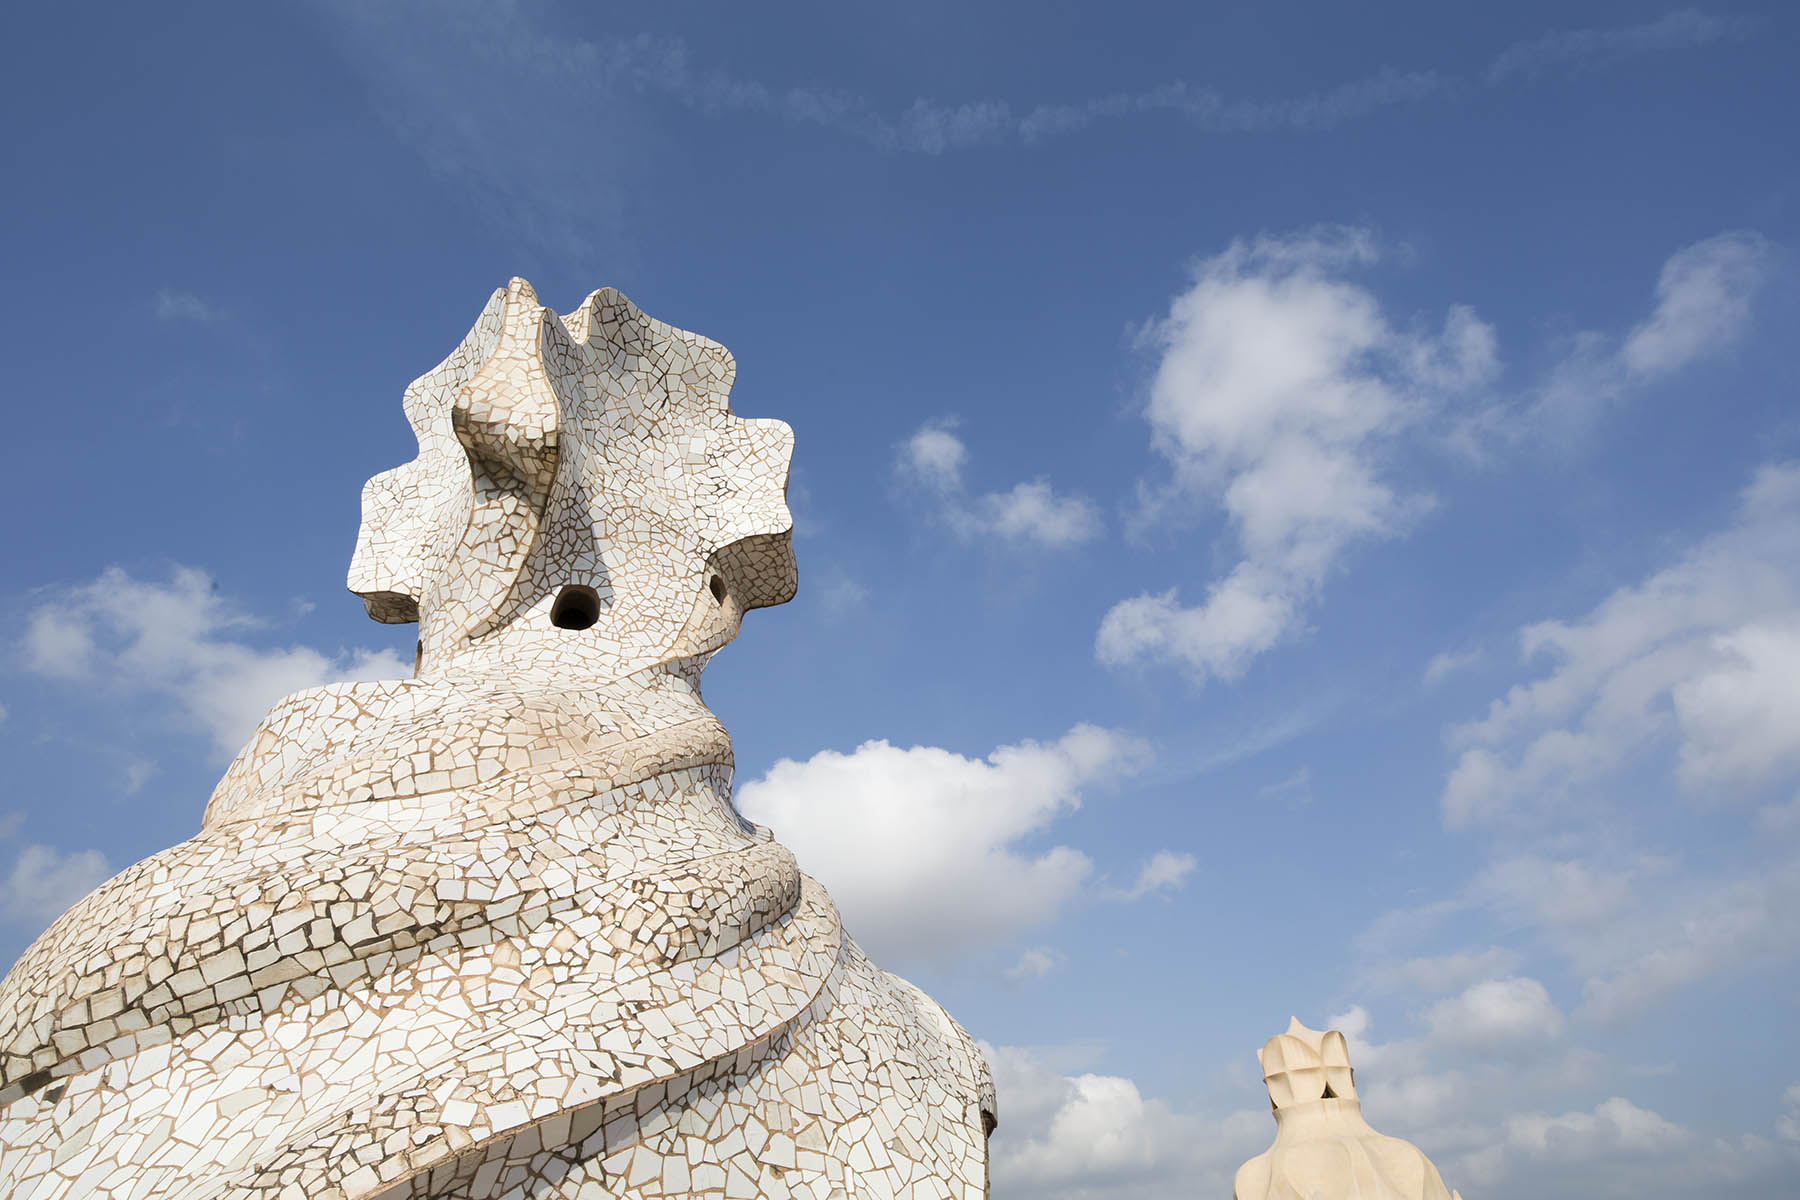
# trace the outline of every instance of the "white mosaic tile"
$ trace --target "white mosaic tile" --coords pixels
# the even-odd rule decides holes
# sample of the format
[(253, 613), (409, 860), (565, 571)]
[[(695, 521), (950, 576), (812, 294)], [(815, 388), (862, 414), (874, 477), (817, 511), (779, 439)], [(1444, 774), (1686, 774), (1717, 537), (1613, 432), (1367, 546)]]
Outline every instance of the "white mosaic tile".
[(494, 295), (457, 351), (405, 392), (419, 457), (370, 481), (349, 582), (377, 621), (420, 623), (416, 677), (310, 689), (277, 703), (219, 782), (195, 837), (125, 870), (61, 916), (0, 982), (0, 1189), (15, 1200), (100, 1197), (438, 1198), (667, 1197), (962, 1200), (985, 1195), (995, 1097), (986, 1064), (964, 1031), (924, 994), (872, 965), (845, 933), (830, 899), (778, 843), (733, 808), (731, 742), (699, 696), (700, 671), (750, 609), (787, 601), (797, 585), (784, 492), (793, 434), (781, 421), (738, 419), (727, 405), (735, 364), (720, 345), (649, 318), (610, 288), (559, 318), (519, 279)]

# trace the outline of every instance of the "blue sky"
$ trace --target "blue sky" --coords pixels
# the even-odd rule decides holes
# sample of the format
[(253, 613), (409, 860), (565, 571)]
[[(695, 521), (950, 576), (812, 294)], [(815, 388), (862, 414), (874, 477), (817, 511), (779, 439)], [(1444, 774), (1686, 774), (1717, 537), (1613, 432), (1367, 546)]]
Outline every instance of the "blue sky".
[(9, 124), (4, 383), (13, 428), (0, 706), (0, 958), (103, 876), (191, 834), (224, 761), (279, 694), (336, 677), (403, 671), (411, 634), (370, 623), (343, 587), (363, 479), (412, 455), (399, 392), (458, 342), (493, 287), (518, 274), (562, 310), (603, 284), (737, 355), (736, 411), (792, 424), (800, 597), (756, 616), (707, 672), (707, 697), (735, 735), (742, 805), (792, 844), (878, 960), (920, 982), (991, 1048), (1001, 1089), (996, 1196), (1225, 1196), (1231, 1170), (1273, 1137), (1253, 1052), (1292, 1015), (1347, 1030), (1372, 1123), (1418, 1142), (1466, 1197), (1789, 1195), (1800, 1168), (1800, 932), (1800, 363), (1793, 350), (1800, 215), (1795, 14), (1780, 4), (1342, 5), (863, 5), (229, 4), (22, 11), (1, 54)]

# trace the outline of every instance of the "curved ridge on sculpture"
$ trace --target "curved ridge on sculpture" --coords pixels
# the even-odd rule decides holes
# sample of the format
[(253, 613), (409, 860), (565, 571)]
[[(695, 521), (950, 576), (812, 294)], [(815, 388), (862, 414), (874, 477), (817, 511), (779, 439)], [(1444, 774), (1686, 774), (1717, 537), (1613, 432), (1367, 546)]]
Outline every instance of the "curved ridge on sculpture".
[(793, 435), (784, 423), (732, 415), (733, 358), (719, 344), (651, 319), (611, 288), (558, 317), (519, 279), (494, 294), (457, 350), (405, 391), (418, 457), (369, 481), (349, 583), (377, 621), (420, 623), (415, 678), (307, 689), (274, 706), (214, 790), (197, 836), (127, 869), (63, 914), (0, 982), (0, 1187), (14, 1197), (677, 1197), (983, 1196), (995, 1098), (986, 1066), (969, 1037), (926, 995), (871, 965), (844, 931), (830, 899), (785, 849), (731, 806), (731, 742), (698, 694), (699, 673), (751, 609), (787, 601), (797, 586), (784, 491)]
[(1240, 1166), (1234, 1181), (1233, 1200), (1461, 1200), (1460, 1194), (1447, 1190), (1435, 1166), (1412, 1143), (1377, 1133), (1363, 1117), (1343, 1032), (1313, 1030), (1292, 1017), (1287, 1031), (1269, 1039), (1258, 1054), (1277, 1127), (1276, 1139), (1270, 1149)]

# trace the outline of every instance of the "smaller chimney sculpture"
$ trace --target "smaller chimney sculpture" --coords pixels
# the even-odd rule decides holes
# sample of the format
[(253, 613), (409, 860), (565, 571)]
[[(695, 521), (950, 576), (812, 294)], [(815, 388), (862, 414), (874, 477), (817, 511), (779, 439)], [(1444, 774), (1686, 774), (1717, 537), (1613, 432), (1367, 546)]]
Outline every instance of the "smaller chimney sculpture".
[(1240, 1166), (1234, 1181), (1233, 1200), (1461, 1200), (1460, 1195), (1446, 1188), (1436, 1168), (1419, 1149), (1404, 1140), (1379, 1134), (1363, 1118), (1343, 1033), (1310, 1029), (1293, 1018), (1287, 1031), (1268, 1040), (1258, 1054), (1277, 1126), (1276, 1138), (1270, 1149)]

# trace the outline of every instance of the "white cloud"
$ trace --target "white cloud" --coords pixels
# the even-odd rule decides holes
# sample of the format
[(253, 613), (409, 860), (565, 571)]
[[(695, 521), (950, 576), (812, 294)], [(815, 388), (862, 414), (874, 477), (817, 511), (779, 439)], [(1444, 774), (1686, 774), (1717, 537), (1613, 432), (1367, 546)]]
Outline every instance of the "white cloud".
[(97, 850), (64, 852), (39, 844), (26, 844), (20, 849), (4, 879), (0, 879), (0, 916), (9, 921), (41, 928), (111, 875), (112, 870), (104, 856)]
[(1615, 1095), (1587, 1111), (1517, 1113), (1506, 1118), (1498, 1139), (1454, 1164), (1471, 1184), (1491, 1194), (1572, 1198), (1577, 1196), (1664, 1197), (1719, 1196), (1775, 1198), (1790, 1196), (1800, 1157), (1795, 1148), (1752, 1133), (1732, 1138), (1707, 1136)]
[(1004, 972), (1004, 977), (1010, 981), (1017, 982), (1041, 978), (1064, 963), (1066, 956), (1059, 951), (1048, 947), (1031, 947), (1023, 951), (1018, 961)]
[(1629, 918), (1592, 931), (1580, 931), (1565, 944), (1575, 961), (1590, 966), (1591, 974), (1583, 983), (1583, 1015), (1605, 1023), (1618, 1023), (1641, 1013), (1683, 986), (1754, 963), (1791, 961), (1800, 951), (1800, 932), (1790, 915), (1800, 909), (1800, 857), (1789, 856), (1770, 865), (1739, 868), (1726, 877), (1690, 879), (1652, 894), (1645, 888)]
[(1489, 1145), (1506, 1113), (1528, 1106), (1541, 1095), (1590, 1084), (1597, 1057), (1588, 1051), (1570, 1051), (1560, 1040), (1562, 1017), (1536, 980), (1510, 978), (1480, 982), (1418, 1013), (1428, 1028), (1419, 1036), (1376, 1043), (1370, 1036), (1374, 1021), (1360, 1003), (1328, 1019), (1326, 1026), (1345, 1033), (1366, 1115), (1382, 1132), (1413, 1139), (1443, 1168), (1448, 1183), (1458, 1183), (1446, 1154), (1456, 1148)]
[(977, 532), (991, 532), (1001, 537), (1031, 541), (1048, 546), (1074, 545), (1092, 539), (1102, 530), (1097, 511), (1089, 500), (1078, 496), (1057, 496), (1044, 479), (1016, 484), (1010, 491), (977, 497), (972, 514)]
[(1058, 496), (1044, 478), (1018, 484), (1008, 491), (969, 495), (965, 486), (966, 447), (946, 423), (933, 423), (920, 428), (899, 447), (896, 466), (902, 476), (920, 487), (935, 503), (939, 515), (960, 538), (971, 540), (991, 538), (1057, 548), (1080, 544), (1098, 535), (1102, 528), (1098, 511), (1088, 499), (1078, 496)]
[(1484, 981), (1432, 1006), (1427, 1016), (1433, 1038), (1453, 1046), (1492, 1049), (1516, 1042), (1549, 1039), (1558, 1036), (1564, 1028), (1564, 1017), (1539, 981), (1525, 976)]
[[(1566, 1095), (1608, 1096), (1606, 1076), (1618, 1070), (1607, 1057), (1563, 1038), (1564, 1020), (1536, 980), (1488, 979), (1416, 1015), (1429, 1026), (1420, 1036), (1375, 1043), (1369, 1009), (1357, 1003), (1327, 1018), (1322, 1026), (1345, 1032), (1364, 1114), (1378, 1132), (1411, 1140), (1439, 1167), (1445, 1182), (1466, 1194), (1568, 1200), (1599, 1196), (1663, 1198), (1726, 1195), (1772, 1200), (1788, 1195), (1800, 1161), (1800, 1084), (1787, 1093), (1784, 1112), (1774, 1115), (1774, 1138), (1751, 1132), (1727, 1138), (1703, 1135), (1617, 1094), (1590, 1109), (1567, 1110)], [(1006, 1132), (1008, 1096), (1023, 1092), (1031, 1138), (1026, 1146), (1005, 1148), (995, 1136), (996, 1195), (1098, 1198), (1111, 1192), (1078, 1174), (1080, 1166), (1046, 1152), (1057, 1117), (1068, 1136), (1106, 1137), (1098, 1120), (1082, 1123), (1092, 1098), (1105, 1093), (1128, 1115), (1143, 1113), (1153, 1136), (1111, 1144), (1136, 1151), (1110, 1160), (1116, 1194), (1149, 1200), (1195, 1195), (1229, 1195), (1229, 1171), (1266, 1146), (1274, 1130), (1265, 1110), (1209, 1121), (1213, 1131), (1232, 1130), (1233, 1148), (1186, 1159), (1174, 1145), (1191, 1114), (1147, 1101), (1128, 1081), (1110, 1077), (1112, 1088), (1077, 1089), (1075, 1071), (1048, 1062), (1044, 1053), (989, 1049), (1002, 1095), (1002, 1133)], [(1242, 1105), (1244, 1088), (1219, 1077), (1190, 1107), (1211, 1113)], [(1000, 1168), (1007, 1150), (1031, 1152), (1012, 1191), (1002, 1193)], [(1031, 1175), (1034, 1167), (1055, 1183), (1044, 1187)]]
[(1426, 1011), (1432, 1030), (1423, 1037), (1377, 1044), (1368, 1039), (1369, 1013), (1358, 1005), (1327, 1023), (1346, 1032), (1365, 1114), (1378, 1131), (1412, 1140), (1434, 1160), (1446, 1182), (1469, 1195), (1528, 1196), (1557, 1200), (1603, 1195), (1679, 1198), (1729, 1194), (1772, 1200), (1786, 1194), (1784, 1181), (1800, 1158), (1773, 1151), (1770, 1140), (1751, 1133), (1735, 1138), (1705, 1138), (1617, 1095), (1586, 1111), (1563, 1112), (1552, 1106), (1569, 1091), (1595, 1092), (1610, 1064), (1596, 1052), (1571, 1046), (1560, 1036), (1564, 1020), (1534, 980), (1490, 980)]
[(1517, 964), (1520, 956), (1514, 951), (1496, 945), (1482, 948), (1461, 950), (1442, 955), (1414, 957), (1400, 962), (1374, 967), (1364, 973), (1365, 982), (1373, 991), (1384, 992), (1409, 989), (1430, 994), (1440, 994), (1465, 988), (1472, 983), (1506, 976)]
[[(1557, 1034), (1560, 1026), (1536, 988), (1509, 987), (1460, 996), (1450, 1027), (1411, 1040), (1373, 1043), (1368, 1010), (1357, 1004), (1324, 1022), (1347, 1036), (1365, 1114), (1378, 1131), (1413, 1141), (1438, 1165), (1446, 1182), (1468, 1195), (1525, 1196), (1554, 1200), (1613, 1195), (1681, 1200), (1695, 1195), (1729, 1195), (1771, 1200), (1788, 1195), (1800, 1157), (1800, 1084), (1788, 1090), (1770, 1138), (1752, 1133), (1729, 1138), (1705, 1136), (1617, 1094), (1587, 1110), (1568, 1111), (1558, 1098), (1573, 1090), (1599, 1095), (1605, 1060), (1592, 1051), (1569, 1047)], [(1245, 1107), (1248, 1079), (1218, 1072), (1185, 1107), (1147, 1096), (1131, 1078), (1085, 1070), (1092, 1056), (983, 1044), (1000, 1096), (1000, 1127), (992, 1141), (995, 1200), (1112, 1200), (1162, 1200), (1195, 1195), (1228, 1195), (1236, 1166), (1268, 1147), (1276, 1130), (1265, 1106)]]
[(914, 433), (901, 447), (900, 466), (903, 471), (908, 471), (923, 485), (935, 492), (944, 493), (958, 491), (963, 488), (963, 472), (967, 457), (966, 447), (946, 424), (927, 424)]
[(1800, 904), (1800, 860), (1788, 853), (1762, 863), (1740, 863), (1720, 876), (1682, 871), (1676, 859), (1643, 855), (1610, 864), (1583, 858), (1521, 854), (1490, 865), (1472, 883), (1469, 897), (1513, 924), (1530, 928), (1582, 978), (1582, 1018), (1614, 1025), (1639, 1015), (1688, 984), (1756, 962), (1781, 961), (1800, 953), (1800, 931), (1784, 916)]
[(1793, 1149), (1756, 1133), (1727, 1138), (1703, 1135), (1616, 1095), (1586, 1111), (1514, 1113), (1505, 1119), (1496, 1139), (1450, 1164), (1469, 1189), (1479, 1188), (1486, 1193), (1552, 1198), (1598, 1196), (1681, 1198), (1724, 1195), (1775, 1200), (1791, 1195), (1791, 1182), (1800, 1160)]
[[(1430, 421), (1449, 419), (1452, 441), (1479, 455), (1489, 440), (1533, 435), (1562, 437), (1635, 389), (1731, 345), (1748, 325), (1752, 301), (1774, 251), (1756, 233), (1728, 232), (1679, 250), (1664, 265), (1652, 314), (1622, 339), (1592, 332), (1576, 336), (1529, 402), (1497, 401), (1490, 394), (1499, 371), (1494, 330), (1465, 306), (1451, 306), (1436, 332), (1391, 320), (1372, 291), (1347, 276), (1383, 256), (1368, 230), (1338, 229), (1238, 243), (1199, 265), (1196, 282), (1143, 337), (1161, 352), (1146, 408), (1154, 447), (1171, 466), (1171, 485), (1145, 505), (1150, 517), (1199, 499), (1219, 504), (1237, 543), (1238, 561), (1209, 585), (1198, 603), (1184, 603), (1176, 587), (1119, 601), (1102, 619), (1095, 654), (1109, 666), (1162, 660), (1185, 667), (1196, 679), (1236, 679), (1258, 657), (1301, 632), (1327, 578), (1357, 543), (1401, 534), (1432, 501), (1397, 482), (1393, 462), (1402, 440)], [(1427, 686), (1475, 660), (1467, 653), (1438, 655), (1425, 669)], [(1483, 784), (1489, 763), (1476, 756), (1468, 764), (1470, 784)], [(1543, 754), (1581, 755), (1584, 746), (1544, 746)]]
[(1163, 1101), (1145, 1097), (1131, 1078), (1091, 1073), (1063, 1074), (1041, 1053), (1024, 1048), (984, 1045), (1000, 1098), (1000, 1125), (992, 1141), (992, 1181), (995, 1200), (1158, 1200), (1174, 1196), (1230, 1194), (1232, 1174), (1243, 1161), (1263, 1150), (1273, 1138), (1274, 1126), (1266, 1110), (1242, 1110), (1215, 1116), (1177, 1110)]
[[(1512, 423), (1509, 432), (1563, 439), (1580, 430), (1631, 393), (1706, 357), (1719, 354), (1739, 342), (1750, 323), (1752, 302), (1768, 274), (1775, 247), (1760, 235), (1749, 231), (1726, 231), (1675, 252), (1662, 266), (1652, 313), (1621, 339), (1591, 330), (1574, 335), (1521, 420)], [(1491, 425), (1505, 426), (1513, 420), (1492, 410), (1482, 418)]]
[(1165, 850), (1156, 851), (1142, 866), (1134, 883), (1128, 888), (1107, 890), (1104, 894), (1111, 900), (1134, 901), (1152, 894), (1166, 895), (1182, 888), (1198, 865), (1195, 855)]
[(1613, 1097), (1597, 1105), (1591, 1113), (1573, 1112), (1555, 1116), (1528, 1114), (1512, 1118), (1507, 1124), (1506, 1140), (1509, 1146), (1522, 1149), (1536, 1157), (1587, 1158), (1599, 1151), (1664, 1152), (1691, 1138), (1692, 1134), (1650, 1110), (1639, 1108), (1623, 1098)]
[(1364, 1006), (1354, 1003), (1346, 1011), (1329, 1017), (1324, 1028), (1330, 1030), (1334, 1029), (1343, 1033), (1349, 1042), (1360, 1042), (1367, 1037), (1372, 1024), (1372, 1018)]
[(1291, 806), (1311, 804), (1313, 797), (1310, 767), (1303, 765), (1281, 779), (1258, 788), (1257, 797), (1258, 803), (1271, 803), (1283, 800)]
[(1740, 338), (1750, 319), (1750, 303), (1766, 274), (1771, 247), (1760, 235), (1747, 232), (1726, 232), (1680, 250), (1664, 264), (1657, 286), (1657, 305), (1651, 316), (1631, 332), (1620, 351), (1621, 362), (1633, 374), (1656, 375), (1679, 369), (1698, 358), (1727, 348)]
[(1197, 606), (1183, 606), (1174, 590), (1126, 599), (1105, 616), (1095, 644), (1099, 660), (1115, 666), (1145, 659), (1173, 659), (1197, 677), (1236, 678), (1251, 660), (1298, 631), (1316, 594), (1344, 553), (1357, 542), (1395, 535), (1430, 504), (1425, 496), (1403, 494), (1388, 477), (1388, 443), (1430, 415), (1449, 397), (1480, 392), (1498, 370), (1493, 331), (1467, 307), (1452, 307), (1436, 333), (1394, 327), (1370, 290), (1343, 277), (1348, 270), (1377, 261), (1380, 247), (1366, 229), (1335, 229), (1238, 243), (1199, 265), (1196, 282), (1144, 336), (1161, 351), (1146, 410), (1154, 446), (1172, 467), (1172, 489), (1153, 509), (1198, 497), (1221, 503), (1243, 556)]
[(1790, 833), (1800, 828), (1800, 794), (1786, 801), (1764, 806), (1758, 813), (1758, 824), (1766, 832), (1780, 834)]
[(827, 568), (822, 580), (815, 584), (809, 584), (809, 588), (827, 614), (835, 618), (840, 618), (863, 609), (871, 599), (869, 589), (857, 580), (838, 568)]
[(1800, 616), (1800, 612), (1767, 624), (1749, 624), (1714, 637), (1710, 643), (1717, 656), (1715, 668), (1672, 687), (1670, 696), (1682, 734), (1680, 777), (1695, 789), (1713, 783), (1750, 789), (1800, 769)]
[(1006, 1157), (1017, 1175), (1037, 1183), (1084, 1177), (1111, 1183), (1123, 1176), (1147, 1173), (1183, 1146), (1177, 1120), (1165, 1107), (1146, 1103), (1133, 1081), (1121, 1077), (1086, 1074), (1069, 1079), (1064, 1100), (1054, 1113), (1045, 1139), (1020, 1145)]
[(1521, 915), (1536, 924), (1578, 927), (1607, 927), (1636, 904), (1636, 882), (1665, 875), (1670, 864), (1659, 859), (1641, 859), (1627, 865), (1609, 869), (1578, 859), (1560, 859), (1527, 854), (1502, 860), (1485, 868), (1473, 882), (1471, 891), (1484, 902)]
[(1460, 652), (1444, 651), (1433, 656), (1429, 661), (1423, 673), (1422, 680), (1425, 687), (1433, 687), (1449, 676), (1474, 665), (1482, 659), (1483, 654), (1479, 647)]
[[(1697, 872), (1671, 856), (1604, 850), (1512, 853), (1484, 867), (1458, 896), (1379, 916), (1357, 942), (1362, 953), (1376, 958), (1358, 976), (1377, 994), (1411, 988), (1430, 993), (1461, 985), (1450, 977), (1492, 978), (1513, 970), (1521, 952), (1500, 946), (1395, 962), (1404, 943), (1432, 934), (1449, 917), (1485, 914), (1510, 934), (1556, 956), (1582, 984), (1578, 1019), (1614, 1027), (1631, 1021), (1691, 983), (1755, 966), (1792, 961), (1800, 952), (1800, 928), (1786, 916), (1800, 907), (1800, 850), (1777, 846), (1752, 858), (1736, 858), (1723, 870)], [(1584, 840), (1552, 833), (1546, 845), (1579, 848)], [(1603, 846), (1616, 841), (1615, 830), (1598, 839)]]
[(1775, 1125), (1777, 1136), (1786, 1141), (1800, 1143), (1800, 1082), (1785, 1089), (1782, 1099), (1784, 1110), (1777, 1118)]
[(737, 806), (750, 819), (769, 825), (808, 871), (823, 882), (839, 905), (851, 932), (881, 962), (946, 961), (977, 946), (1003, 943), (1024, 930), (1050, 920), (1081, 887), (1093, 870), (1088, 856), (1069, 846), (1029, 849), (1023, 844), (1080, 803), (1080, 789), (1136, 769), (1148, 756), (1143, 743), (1120, 733), (1080, 724), (1055, 743), (1026, 742), (997, 748), (983, 761), (936, 747), (897, 748), (885, 741), (867, 741), (851, 753), (823, 750), (804, 762), (781, 759), (761, 778), (742, 785)]
[(219, 595), (211, 577), (202, 571), (178, 566), (168, 583), (139, 580), (117, 567), (36, 607), (29, 616), (23, 644), (27, 668), (50, 679), (93, 686), (122, 695), (148, 695), (171, 701), (182, 720), (211, 736), (215, 750), (226, 757), (235, 752), (271, 704), (293, 691), (337, 680), (400, 677), (411, 672), (393, 651), (360, 649), (329, 655), (308, 647), (258, 648), (245, 640), (258, 626)]
[(167, 288), (162, 288), (155, 293), (152, 303), (153, 312), (158, 319), (165, 321), (188, 321), (203, 324), (215, 323), (223, 318), (224, 314), (219, 308), (190, 292)]
[(1272, 647), (1296, 622), (1297, 599), (1286, 594), (1280, 579), (1239, 566), (1224, 580), (1213, 586), (1203, 606), (1182, 606), (1175, 588), (1156, 594), (1143, 594), (1115, 604), (1105, 615), (1096, 637), (1096, 655), (1102, 663), (1118, 667), (1135, 661), (1167, 659), (1185, 666), (1201, 679), (1209, 675), (1228, 681), (1238, 678), (1254, 658)]
[(125, 794), (130, 795), (137, 793), (155, 775), (157, 768), (156, 763), (146, 760), (134, 759), (125, 763)]
[(1735, 523), (1640, 583), (1620, 588), (1577, 622), (1543, 621), (1520, 631), (1524, 658), (1547, 657), (1554, 663), (1548, 675), (1515, 686), (1493, 703), (1485, 717), (1454, 729), (1451, 740), (1463, 749), (1441, 795), (1444, 818), (1452, 828), (1539, 814), (1570, 802), (1576, 787), (1615, 769), (1628, 756), (1661, 736), (1681, 750), (1683, 779), (1691, 787), (1739, 794), (1780, 779), (1800, 762), (1800, 723), (1791, 719), (1797, 704), (1791, 673), (1800, 621), (1800, 463), (1762, 468), (1745, 492)]

